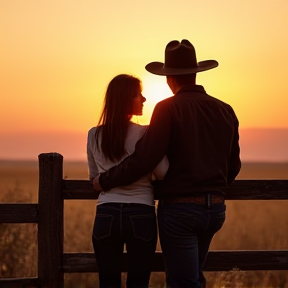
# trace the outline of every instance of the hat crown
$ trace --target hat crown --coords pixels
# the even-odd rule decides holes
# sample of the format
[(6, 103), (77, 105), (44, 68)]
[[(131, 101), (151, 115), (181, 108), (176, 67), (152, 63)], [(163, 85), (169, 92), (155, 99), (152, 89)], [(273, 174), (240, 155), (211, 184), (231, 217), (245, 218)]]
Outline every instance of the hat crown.
[(196, 53), (194, 47), (188, 40), (184, 39), (180, 42), (176, 40), (171, 41), (166, 45), (165, 52), (165, 63), (155, 61), (150, 63), (145, 66), (146, 70), (154, 74), (166, 76), (171, 75), (177, 75), (192, 74), (212, 69), (218, 66), (218, 62), (215, 60), (208, 60), (197, 62)]
[(197, 66), (197, 61), (195, 49), (193, 45), (187, 40), (183, 39), (181, 42), (174, 40), (168, 43), (165, 50), (165, 60), (164, 67), (167, 68), (185, 69), (190, 68), (196, 68)]

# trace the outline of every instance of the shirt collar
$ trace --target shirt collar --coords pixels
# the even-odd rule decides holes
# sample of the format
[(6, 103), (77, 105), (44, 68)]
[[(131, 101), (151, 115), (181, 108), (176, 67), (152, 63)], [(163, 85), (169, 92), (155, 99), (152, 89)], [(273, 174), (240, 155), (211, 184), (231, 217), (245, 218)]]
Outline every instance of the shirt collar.
[(197, 93), (205, 93), (206, 95), (206, 92), (203, 86), (202, 85), (198, 85), (194, 84), (196, 85), (192, 84), (194, 85), (187, 85), (179, 89), (177, 93), (176, 92), (175, 96), (179, 94), (180, 94), (187, 92), (194, 93), (192, 92)]

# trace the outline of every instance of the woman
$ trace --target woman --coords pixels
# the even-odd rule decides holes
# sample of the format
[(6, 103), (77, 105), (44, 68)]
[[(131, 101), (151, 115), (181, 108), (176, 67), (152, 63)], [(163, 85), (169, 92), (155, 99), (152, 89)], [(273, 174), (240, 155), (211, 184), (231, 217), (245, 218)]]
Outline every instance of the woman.
[[(151, 180), (154, 176), (158, 179), (163, 179), (168, 168), (168, 161), (165, 156), (152, 173), (145, 176), (128, 186), (118, 187), (106, 192), (99, 193), (97, 209), (93, 230), (92, 240), (99, 271), (100, 288), (121, 288), (122, 253), (126, 244), (128, 260), (127, 280), (126, 282), (127, 288), (148, 288), (152, 262), (156, 248), (157, 236), (157, 229), (152, 182)], [(136, 124), (130, 121), (133, 115), (142, 115), (143, 104), (146, 100), (142, 93), (142, 85), (140, 80), (133, 76), (122, 74), (112, 79), (107, 88), (104, 101), (104, 107), (97, 126), (89, 130), (87, 144), (87, 153), (89, 169), (89, 177), (92, 181), (97, 174), (106, 171), (134, 152), (136, 142), (142, 137), (147, 127)]]

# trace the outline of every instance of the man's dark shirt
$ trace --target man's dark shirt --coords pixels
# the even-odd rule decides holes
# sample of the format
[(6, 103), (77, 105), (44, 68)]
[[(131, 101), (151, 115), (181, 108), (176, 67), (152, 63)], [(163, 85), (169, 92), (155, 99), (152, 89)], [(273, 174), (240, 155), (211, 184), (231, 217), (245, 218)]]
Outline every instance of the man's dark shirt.
[(167, 173), (160, 186), (159, 198), (200, 195), (206, 192), (223, 193), (226, 187), (234, 181), (241, 168), (238, 128), (239, 124), (236, 116), (231, 106), (207, 94), (201, 85), (190, 85), (181, 88), (175, 95), (158, 103), (155, 107), (149, 127), (142, 138), (136, 144), (135, 152), (118, 165), (101, 174), (99, 181), (103, 190), (107, 191), (115, 187), (130, 184), (154, 169), (163, 157), (167, 155), (170, 165)]

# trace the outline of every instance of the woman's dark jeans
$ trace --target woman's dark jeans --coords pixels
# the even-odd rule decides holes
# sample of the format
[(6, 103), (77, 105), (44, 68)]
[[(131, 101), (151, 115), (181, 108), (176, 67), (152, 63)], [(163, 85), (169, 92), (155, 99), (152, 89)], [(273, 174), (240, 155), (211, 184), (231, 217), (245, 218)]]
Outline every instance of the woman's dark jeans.
[(202, 271), (208, 252), (209, 246), (214, 235), (222, 226), (225, 220), (225, 212), (226, 208), (225, 204), (218, 204), (212, 205), (209, 209), (206, 205), (186, 203), (164, 203), (160, 201), (158, 205), (158, 221), (160, 241), (166, 268), (166, 280), (167, 288), (196, 288), (205, 287), (205, 278)]
[(94, 225), (92, 238), (95, 255), (99, 270), (99, 276), (100, 288), (121, 288), (122, 256), (125, 242), (128, 257), (127, 288), (148, 288), (152, 264), (156, 247), (157, 237), (157, 225), (156, 220), (155, 207), (142, 204), (126, 203), (106, 203), (97, 206), (97, 210)]

